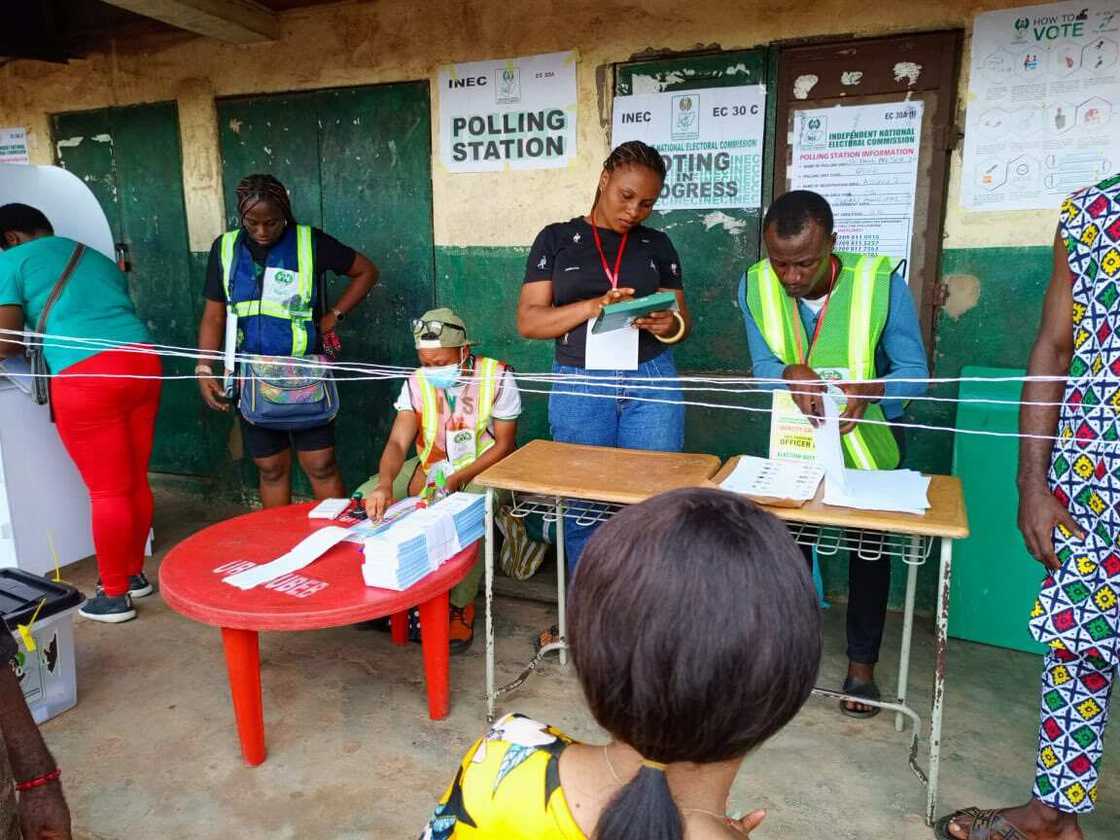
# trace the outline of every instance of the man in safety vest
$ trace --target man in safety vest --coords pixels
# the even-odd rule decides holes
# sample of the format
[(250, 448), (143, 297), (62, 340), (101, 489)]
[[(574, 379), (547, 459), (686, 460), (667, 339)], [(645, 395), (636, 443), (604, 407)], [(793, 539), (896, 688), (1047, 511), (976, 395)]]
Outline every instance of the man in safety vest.
[[(360, 487), (369, 517), (378, 522), (394, 500), (422, 494), (434, 467), (444, 474), (444, 489), (449, 493), (461, 490), (484, 491), (471, 485), (473, 478), (515, 450), (517, 421), (521, 411), (520, 394), (510, 367), (496, 360), (471, 354), (465, 322), (448, 307), (430, 310), (412, 323), (420, 365), (405, 381), (395, 404), (397, 415), (379, 463), (379, 473)], [(481, 561), (451, 592), (451, 650), (457, 653), (467, 649), (473, 639), (474, 604), (483, 570)], [(408, 450), (415, 443), (416, 457), (408, 458)]]
[[(739, 283), (739, 304), (744, 316), (754, 377), (775, 382), (761, 387), (781, 388), (777, 381), (786, 380), (795, 406), (814, 423), (823, 415), (821, 380), (835, 379), (847, 402), (839, 418), (844, 456), (848, 468), (893, 469), (900, 464), (904, 441), (903, 430), (890, 423), (901, 418), (907, 399), (924, 393), (928, 376), (926, 354), (913, 301), (905, 280), (894, 270), (891, 258), (836, 252), (832, 210), (824, 197), (809, 191), (791, 191), (774, 200), (764, 217), (763, 232), (768, 258), (751, 265)], [(847, 630), (849, 667), (843, 690), (850, 695), (878, 701), (880, 694), (874, 680), (889, 593), (891, 564), (888, 559), (866, 560), (850, 554)], [(840, 705), (843, 712), (854, 717), (872, 717), (880, 711), (877, 707), (847, 702)], [(875, 384), (845, 381), (881, 379)]]

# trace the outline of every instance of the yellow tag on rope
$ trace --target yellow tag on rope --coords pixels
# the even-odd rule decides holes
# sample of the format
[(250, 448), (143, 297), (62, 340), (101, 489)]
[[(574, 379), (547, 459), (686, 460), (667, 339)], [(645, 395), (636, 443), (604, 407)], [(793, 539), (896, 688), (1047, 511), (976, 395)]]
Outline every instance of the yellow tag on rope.
[(31, 628), (34, 624), (40, 611), (48, 598), (44, 596), (40, 601), (31, 618), (27, 624), (17, 624), (17, 630), (27, 652), (34, 652), (37, 648), (34, 638), (31, 632)]

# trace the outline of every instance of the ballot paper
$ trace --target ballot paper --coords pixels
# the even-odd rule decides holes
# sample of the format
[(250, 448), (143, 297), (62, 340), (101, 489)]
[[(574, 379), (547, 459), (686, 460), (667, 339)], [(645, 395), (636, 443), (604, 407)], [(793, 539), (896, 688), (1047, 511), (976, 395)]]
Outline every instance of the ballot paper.
[(844, 485), (830, 484), (826, 478), (823, 502), (829, 505), (875, 511), (896, 512), (922, 515), (929, 509), (928, 492), (930, 478), (912, 470), (864, 470), (846, 469)]
[(345, 539), (348, 533), (347, 529), (335, 526), (328, 526), (315, 531), (282, 556), (270, 562), (259, 565), (251, 569), (223, 578), (223, 582), (243, 590), (248, 590), (304, 568), (312, 563), (341, 541)]
[(366, 585), (401, 591), (410, 587), (468, 546), (483, 538), (485, 527), (485, 495), (461, 492), (452, 494), (428, 508), (420, 509), (397, 521), (365, 540), (363, 547), (365, 558), (362, 569)]
[(818, 466), (823, 470), (826, 492), (831, 487), (835, 493), (842, 491), (846, 484), (846, 477), (843, 453), (839, 430), (839, 397), (843, 396), (839, 389), (830, 388), (821, 398), (823, 410), (823, 417), (813, 431), (814, 443)]
[(907, 513), (921, 515), (929, 508), (928, 496), (929, 478), (911, 470), (858, 470), (845, 467), (839, 429), (839, 407), (837, 397), (831, 390), (822, 397), (824, 419), (814, 430), (814, 440), (819, 466), (823, 469), (825, 490), (822, 501), (828, 505), (866, 510)]
[(814, 497), (825, 473), (817, 463), (795, 460), (767, 459), (745, 455), (740, 457), (734, 469), (720, 484), (722, 489), (741, 494), (764, 503), (791, 506), (799, 506)]

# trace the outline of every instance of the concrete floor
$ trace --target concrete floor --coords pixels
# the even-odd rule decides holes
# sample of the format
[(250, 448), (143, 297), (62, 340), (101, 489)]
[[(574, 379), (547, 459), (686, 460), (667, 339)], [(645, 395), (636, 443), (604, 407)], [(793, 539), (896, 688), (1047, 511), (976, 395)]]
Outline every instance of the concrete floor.
[[(62, 766), (77, 838), (370, 838), (397, 840), (415, 839), (465, 749), (484, 729), (482, 644), (452, 662), (452, 714), (442, 723), (427, 719), (419, 646), (394, 648), (385, 634), (347, 629), (262, 636), (262, 668), (269, 758), (258, 769), (247, 768), (239, 755), (218, 632), (170, 612), (157, 595), (140, 602), (140, 619), (117, 627), (76, 620), (79, 705), (44, 726), (44, 734)], [(926, 796), (905, 763), (908, 734), (895, 733), (891, 715), (860, 723), (840, 716), (832, 703), (812, 698), (796, 720), (746, 762), (733, 792), (733, 809), (766, 808), (770, 814), (755, 838), (916, 840), (933, 836), (921, 820)], [(1038, 660), (1031, 656), (955, 641), (950, 652), (940, 811), (974, 804), (986, 807), (1025, 800), (1030, 790), (1037, 725)], [(555, 724), (577, 738), (596, 740), (601, 734), (583, 706), (573, 673), (549, 664), (503, 706)], [(543, 603), (498, 599), (499, 678), (512, 679), (528, 657), (531, 634), (551, 622), (554, 610)], [(167, 491), (157, 493), (157, 558), (147, 568), (154, 580), (161, 554), (191, 531), (237, 511)], [(1107, 758), (1098, 812), (1083, 823), (1090, 840), (1120, 838), (1120, 764)], [(929, 621), (920, 621), (916, 634), (911, 685), (916, 707), (927, 718), (932, 651)], [(838, 685), (843, 669), (843, 606), (826, 614), (827, 653), (820, 684)], [(66, 569), (66, 578), (90, 592), (97, 573), (91, 560)], [(890, 616), (883, 674), (897, 666), (898, 615)]]

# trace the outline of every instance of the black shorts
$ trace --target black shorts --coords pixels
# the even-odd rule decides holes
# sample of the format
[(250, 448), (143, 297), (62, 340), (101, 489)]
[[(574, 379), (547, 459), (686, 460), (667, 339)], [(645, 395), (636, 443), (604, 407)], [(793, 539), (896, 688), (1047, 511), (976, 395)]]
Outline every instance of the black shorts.
[(251, 424), (241, 417), (242, 434), (245, 451), (254, 459), (271, 457), (294, 446), (297, 452), (314, 451), (335, 447), (335, 420), (321, 426), (299, 431), (284, 431), (269, 429)]

